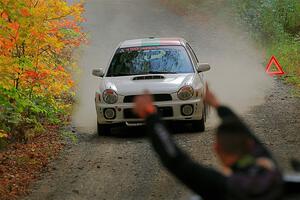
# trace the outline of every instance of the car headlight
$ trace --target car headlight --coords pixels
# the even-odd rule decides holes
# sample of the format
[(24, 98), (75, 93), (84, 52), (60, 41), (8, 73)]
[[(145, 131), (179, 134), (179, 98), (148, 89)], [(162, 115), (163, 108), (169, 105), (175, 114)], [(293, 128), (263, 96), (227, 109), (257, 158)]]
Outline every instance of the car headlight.
[(190, 86), (182, 86), (184, 87), (180, 88), (177, 94), (177, 95), (180, 100), (187, 100), (191, 98), (194, 94), (194, 89)]
[(111, 104), (112, 104), (116, 103), (118, 99), (118, 95), (114, 90), (110, 89), (106, 89), (103, 93), (103, 99), (106, 103)]

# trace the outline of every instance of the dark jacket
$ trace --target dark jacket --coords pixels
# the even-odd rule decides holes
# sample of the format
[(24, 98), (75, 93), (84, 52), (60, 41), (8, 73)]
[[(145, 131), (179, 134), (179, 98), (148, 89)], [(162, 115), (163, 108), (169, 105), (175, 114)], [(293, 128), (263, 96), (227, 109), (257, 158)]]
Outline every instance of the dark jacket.
[[(211, 168), (206, 167), (200, 164), (195, 162), (176, 145), (163, 123), (158, 115), (152, 115), (147, 118), (146, 121), (148, 131), (153, 147), (158, 154), (164, 166), (183, 183), (192, 190), (206, 200), (225, 199), (258, 199), (271, 200), (280, 199), (282, 191), (282, 181), (281, 174), (272, 156), (260, 141), (256, 138), (242, 121), (228, 108), (224, 106), (218, 108), (218, 114), (223, 120), (229, 117), (234, 119), (236, 123), (240, 123), (245, 129), (244, 134), (249, 134), (249, 136), (253, 138), (256, 144), (252, 154), (245, 156), (231, 167), (233, 173), (228, 177)], [(262, 163), (268, 163), (266, 164), (259, 164), (262, 159)]]

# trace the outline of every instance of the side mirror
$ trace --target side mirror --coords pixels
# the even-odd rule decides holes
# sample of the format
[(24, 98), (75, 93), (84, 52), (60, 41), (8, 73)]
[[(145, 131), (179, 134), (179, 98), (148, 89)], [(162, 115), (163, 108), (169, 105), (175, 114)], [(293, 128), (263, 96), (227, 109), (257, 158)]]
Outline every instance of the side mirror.
[(99, 77), (103, 77), (104, 76), (104, 72), (102, 68), (98, 69), (93, 69), (92, 72), (93, 75)]
[(197, 71), (198, 73), (203, 72), (210, 70), (211, 67), (210, 66), (208, 63), (199, 63), (197, 69)]

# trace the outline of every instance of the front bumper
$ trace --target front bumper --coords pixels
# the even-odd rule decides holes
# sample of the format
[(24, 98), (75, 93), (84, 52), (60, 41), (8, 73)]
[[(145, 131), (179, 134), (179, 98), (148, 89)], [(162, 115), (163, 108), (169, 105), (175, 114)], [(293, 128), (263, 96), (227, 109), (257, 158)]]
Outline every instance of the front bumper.
[[(176, 100), (160, 102), (154, 102), (154, 104), (157, 108), (164, 120), (186, 120), (184, 121), (193, 120), (201, 120), (203, 116), (204, 103), (202, 99), (193, 99), (185, 101)], [(133, 106), (134, 108), (134, 103), (127, 103), (113, 104), (113, 105), (96, 102), (97, 120), (99, 124), (105, 124), (124, 123), (128, 124), (133, 123), (138, 123), (144, 121), (136, 117), (132, 111)], [(193, 110), (192, 114), (188, 116), (184, 116), (182, 113), (182, 105), (193, 105)], [(106, 119), (104, 116), (104, 110), (108, 108), (113, 108), (116, 114), (113, 119)]]

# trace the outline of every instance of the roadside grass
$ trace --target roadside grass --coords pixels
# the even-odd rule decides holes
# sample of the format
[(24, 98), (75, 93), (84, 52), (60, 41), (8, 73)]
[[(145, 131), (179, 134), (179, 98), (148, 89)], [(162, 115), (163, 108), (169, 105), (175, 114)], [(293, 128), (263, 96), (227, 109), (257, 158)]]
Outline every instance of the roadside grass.
[(62, 130), (61, 132), (60, 130), (60, 134), (64, 139), (65, 140), (72, 142), (70, 143), (76, 144), (78, 143), (78, 139), (77, 135), (72, 132), (73, 131), (66, 130)]
[[(294, 85), (299, 89), (300, 87), (300, 45), (299, 41), (296, 41), (292, 39), (286, 39), (280, 42), (271, 44), (272, 45), (267, 46), (267, 57), (272, 57), (270, 56), (275, 55), (282, 67), (285, 74), (282, 78), (284, 82), (289, 83)], [(297, 92), (294, 93), (297, 94)]]

